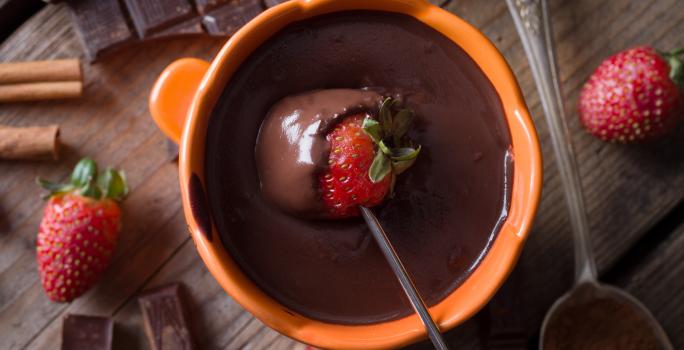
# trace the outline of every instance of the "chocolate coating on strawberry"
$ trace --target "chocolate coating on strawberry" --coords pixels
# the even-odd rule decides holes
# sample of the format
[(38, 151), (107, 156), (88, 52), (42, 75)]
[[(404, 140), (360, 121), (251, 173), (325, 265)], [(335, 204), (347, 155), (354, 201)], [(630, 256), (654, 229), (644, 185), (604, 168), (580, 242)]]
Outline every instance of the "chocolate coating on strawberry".
[(415, 147), (406, 134), (413, 124), (413, 112), (407, 109), (395, 112), (395, 102), (388, 97), (383, 103), (376, 117), (366, 114), (358, 114), (344, 118), (327, 136), (331, 149), (328, 158), (328, 167), (319, 177), (319, 184), (328, 216), (332, 218), (345, 218), (359, 215), (359, 206), (371, 207), (380, 204), (393, 189), (397, 175), (406, 170), (413, 164), (420, 151), (420, 147)]
[(272, 107), (262, 124), (257, 139), (255, 154), (262, 194), (270, 202), (285, 212), (304, 217), (319, 217), (326, 212), (318, 187), (316, 174), (322, 171), (327, 165), (327, 157), (330, 151), (330, 146), (325, 137), (330, 128), (341, 118), (356, 111), (377, 110), (382, 101), (382, 96), (374, 91), (347, 89), (316, 90), (314, 91), (284, 98)]
[(412, 165), (420, 149), (413, 146), (407, 135), (413, 119), (413, 113), (409, 110), (397, 110), (395, 102), (388, 98), (384, 100), (379, 93), (367, 90), (336, 89), (332, 90), (320, 90), (284, 98), (271, 108), (259, 131), (256, 148), (256, 161), (263, 195), (269, 201), (285, 212), (303, 217), (316, 218), (342, 218), (359, 215), (358, 205), (370, 206), (379, 204), (390, 193), (397, 175)]

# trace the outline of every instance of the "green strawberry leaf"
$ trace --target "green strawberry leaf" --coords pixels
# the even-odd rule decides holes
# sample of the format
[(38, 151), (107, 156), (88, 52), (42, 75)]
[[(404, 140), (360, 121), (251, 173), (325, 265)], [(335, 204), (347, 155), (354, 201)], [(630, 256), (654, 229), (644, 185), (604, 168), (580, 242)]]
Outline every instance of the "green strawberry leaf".
[(93, 198), (99, 201), (104, 196), (118, 201), (124, 198), (129, 191), (124, 172), (108, 168), (103, 173), (99, 174), (96, 162), (90, 158), (84, 158), (78, 162), (70, 176), (69, 183), (63, 184), (55, 183), (39, 178), (35, 180), (40, 186), (49, 191), (43, 198), (46, 199), (52, 196), (72, 193)]
[(41, 178), (37, 178), (36, 181), (41, 187), (49, 191), (49, 192), (41, 197), (44, 199), (46, 199), (52, 196), (64, 194), (69, 192), (73, 190), (74, 186), (70, 184), (65, 184), (55, 183), (45, 180)]
[(78, 193), (83, 196), (93, 198), (98, 200), (102, 198), (102, 192), (95, 182), (94, 180), (90, 180), (85, 186), (81, 187)]
[(413, 124), (414, 114), (412, 110), (408, 109), (403, 109), (394, 114), (396, 102), (390, 98), (386, 98), (382, 103), (379, 111), (377, 120), (366, 118), (363, 124), (363, 130), (373, 141), (378, 146), (378, 150), (369, 169), (369, 176), (372, 181), (376, 183), (383, 180), (390, 173), (392, 177), (391, 189), (396, 181), (396, 176), (411, 167), (422, 149), (419, 145), (416, 149), (407, 136), (408, 132)]
[(402, 173), (411, 167), (414, 163), (416, 159), (417, 158), (411, 158), (413, 159), (403, 160), (393, 160), (392, 163), (393, 174), (398, 175)]
[(74, 187), (73, 186), (69, 184), (65, 184), (55, 183), (45, 180), (41, 178), (37, 178), (36, 181), (41, 187), (52, 192), (59, 191), (63, 191), (66, 189), (71, 189)]
[(379, 122), (372, 118), (366, 117), (363, 122), (362, 127), (363, 131), (373, 140), (373, 142), (377, 143), (381, 142), (382, 138), (382, 132), (381, 127)]
[(392, 135), (393, 137), (394, 145), (397, 146), (400, 144), (401, 139), (410, 129), (413, 123), (413, 112), (408, 109), (403, 109), (396, 114), (393, 119), (394, 125), (394, 131)]
[(388, 156), (391, 156), (392, 152), (391, 148), (390, 148), (381, 140), (382, 141), (378, 142), (378, 146), (382, 153)]
[(392, 99), (388, 97), (383, 102), (380, 108), (379, 115), (379, 120), (382, 130), (382, 134), (386, 136), (387, 135), (392, 135), (394, 130), (393, 123), (393, 118), (391, 110), (393, 103)]
[(381, 152), (377, 152), (373, 161), (369, 169), (369, 177), (373, 183), (381, 182), (392, 170), (391, 163), (389, 159), (385, 154)]
[(125, 197), (128, 193), (128, 188), (124, 172), (120, 172), (110, 168), (107, 168), (98, 178), (98, 186), (104, 195), (105, 198), (115, 199), (113, 200), (119, 201)]
[(79, 188), (86, 186), (93, 179), (97, 178), (97, 165), (95, 161), (90, 158), (83, 158), (75, 167), (71, 175), (70, 180), (71, 183), (74, 187)]
[(681, 88), (679, 89), (684, 89), (684, 62), (677, 56), (671, 56), (667, 58), (670, 68), (670, 72), (669, 77)]
[(680, 48), (666, 52), (658, 51), (658, 54), (662, 56), (668, 63), (670, 67), (670, 71), (669, 76), (674, 83), (678, 85), (680, 89), (684, 90), (684, 63), (680, 57), (684, 52), (684, 48)]
[(421, 150), (421, 146), (420, 145), (415, 149), (411, 147), (406, 147), (396, 148), (392, 149), (391, 160), (395, 161), (399, 161), (414, 160), (419, 154)]

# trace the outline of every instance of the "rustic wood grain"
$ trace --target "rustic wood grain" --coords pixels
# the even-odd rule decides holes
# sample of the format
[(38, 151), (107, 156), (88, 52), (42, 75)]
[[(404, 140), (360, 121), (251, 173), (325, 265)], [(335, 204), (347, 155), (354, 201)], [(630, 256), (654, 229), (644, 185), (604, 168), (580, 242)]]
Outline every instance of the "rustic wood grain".
[[(205, 268), (188, 237), (180, 206), (176, 164), (169, 162), (164, 139), (151, 122), (146, 105), (148, 91), (159, 72), (173, 60), (184, 56), (211, 57), (222, 41), (200, 38), (156, 42), (127, 48), (100, 63), (84, 66), (85, 92), (80, 100), (0, 105), (0, 123), (17, 126), (60, 124), (66, 148), (60, 163), (0, 162), (0, 349), (53, 349), (59, 341), (62, 316), (68, 313), (107, 315), (115, 318), (115, 349), (143, 349), (147, 347), (136, 297), (140, 291), (177, 281), (185, 284), (191, 331), (201, 349), (300, 349), (304, 346), (270, 330), (225, 295)], [(649, 146), (623, 146), (603, 144), (581, 130), (574, 109), (581, 84), (604, 57), (616, 51), (645, 42), (664, 49), (684, 45), (684, 3), (680, 0), (551, 1), (561, 76), (578, 157), (600, 271), (607, 271), (652, 225), (684, 198), (684, 128), (679, 128), (671, 138)], [(111, 267), (97, 287), (71, 304), (51, 304), (43, 294), (35, 267), (35, 235), (42, 206), (39, 189), (32, 181), (38, 174), (54, 180), (65, 179), (74, 163), (83, 155), (92, 155), (100, 164), (125, 168), (133, 191), (124, 205), (124, 230)], [(526, 59), (504, 2), (496, 0), (454, 0), (447, 8), (480, 28), (501, 50), (518, 77), (542, 139), (545, 164), (545, 188), (536, 224), (518, 265), (501, 298), (515, 301), (510, 311), (522, 316), (514, 322), (529, 337), (534, 334), (547, 307), (572, 284), (572, 262), (571, 239), (562, 194), (539, 102)], [(621, 282), (647, 303), (664, 325), (676, 345), (684, 346), (684, 333), (680, 321), (684, 316), (680, 294), (684, 227), (632, 278)], [(83, 51), (64, 7), (46, 7), (0, 46), (0, 61), (82, 57)], [(489, 314), (483, 313), (446, 335), (457, 348), (474, 349), (481, 347), (480, 328)], [(410, 348), (430, 348), (424, 342)]]
[[(579, 127), (575, 108), (580, 87), (599, 62), (608, 55), (631, 46), (648, 43), (663, 48), (683, 46), (682, 20), (684, 16), (684, 4), (680, 1), (661, 1), (645, 3), (638, 1), (619, 1), (602, 2), (580, 1), (551, 1), (560, 70), (569, 121), (580, 167), (593, 237), (593, 245), (597, 254), (599, 272), (607, 271), (635, 241), (684, 198), (684, 154), (678, 151), (683, 145), (684, 128), (680, 127), (669, 139), (648, 146), (623, 146), (606, 144), (591, 137)], [(526, 336), (531, 337), (537, 332), (543, 316), (555, 299), (572, 286), (572, 242), (560, 185), (541, 108), (523, 50), (504, 3), (494, 3), (485, 11), (473, 11), (479, 4), (457, 1), (447, 8), (479, 27), (500, 49), (515, 72), (526, 98), (542, 141), (544, 164), (544, 191), (539, 213), (530, 239), (508, 284), (515, 283), (515, 289), (505, 288), (505, 292), (516, 296), (500, 295), (493, 301), (504, 303), (510, 314), (523, 315), (506, 326), (526, 330)], [(501, 12), (500, 16), (490, 17), (482, 12)], [(674, 311), (681, 320), (684, 311)]]
[(675, 349), (684, 349), (684, 338), (680, 335), (684, 333), (684, 324), (682, 320), (684, 313), (684, 277), (684, 263), (684, 225), (680, 225), (668, 239), (660, 244), (658, 248), (649, 254), (647, 259), (634, 273), (619, 280), (617, 284), (627, 290), (643, 302), (660, 322), (672, 341)]

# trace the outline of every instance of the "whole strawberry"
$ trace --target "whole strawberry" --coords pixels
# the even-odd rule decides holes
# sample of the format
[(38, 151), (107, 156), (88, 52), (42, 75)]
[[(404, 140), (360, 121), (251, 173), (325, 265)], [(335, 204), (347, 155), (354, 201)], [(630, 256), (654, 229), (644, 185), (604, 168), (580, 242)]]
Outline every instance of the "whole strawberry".
[(39, 184), (50, 191), (37, 237), (37, 259), (40, 277), (44, 290), (50, 299), (57, 302), (69, 302), (82, 294), (95, 284), (108, 265), (118, 239), (121, 213), (118, 203), (128, 192), (124, 174), (109, 168), (98, 175), (97, 165), (92, 159), (84, 158), (77, 164), (67, 184), (58, 184), (38, 179)]
[(684, 50), (677, 50), (667, 53), (660, 53), (650, 47), (638, 47), (615, 54), (601, 63), (589, 79), (582, 89), (579, 102), (579, 115), (582, 123), (589, 132), (605, 141), (625, 143), (647, 141), (660, 137), (673, 128), (682, 117), (682, 99), (680, 87), (684, 87), (684, 66), (678, 56), (682, 54)]
[(394, 103), (391, 99), (386, 99), (381, 106), (377, 120), (365, 113), (348, 116), (325, 136), (330, 143), (330, 151), (327, 169), (319, 175), (319, 184), (326, 209), (330, 218), (343, 218), (359, 215), (359, 206), (371, 207), (381, 203), (388, 193), (391, 193), (396, 176), (410, 167), (420, 152), (420, 147), (415, 148), (406, 135), (412, 124), (413, 114), (410, 110), (405, 109), (393, 114)]

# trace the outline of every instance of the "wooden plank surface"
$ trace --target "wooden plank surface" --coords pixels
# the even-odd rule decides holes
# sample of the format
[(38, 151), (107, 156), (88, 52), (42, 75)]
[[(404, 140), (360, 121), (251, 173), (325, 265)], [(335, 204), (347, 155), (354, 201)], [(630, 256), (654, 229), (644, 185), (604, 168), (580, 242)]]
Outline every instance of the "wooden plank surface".
[(663, 242), (647, 256), (643, 264), (636, 269), (636, 271), (618, 280), (617, 284), (624, 288), (641, 300), (661, 323), (667, 333), (672, 337), (674, 349), (684, 349), (684, 337), (677, 336), (684, 333), (684, 324), (682, 320), (684, 313), (684, 277), (684, 263), (684, 225), (681, 225)]
[[(75, 101), (14, 104), (0, 106), (0, 123), (15, 125), (42, 125), (59, 122), (67, 148), (60, 163), (0, 162), (0, 349), (54, 349), (59, 342), (62, 318), (66, 313), (82, 313), (113, 316), (117, 322), (114, 346), (119, 349), (146, 348), (140, 314), (135, 297), (140, 291), (180, 280), (187, 288), (190, 324), (201, 349), (290, 349), (303, 347), (267, 328), (240, 307), (221, 290), (201, 262), (188, 238), (180, 206), (176, 164), (168, 162), (163, 139), (150, 120), (145, 101), (152, 83), (161, 70), (174, 59), (186, 56), (210, 58), (222, 44), (220, 39), (197, 38), (154, 42), (128, 48), (96, 65), (85, 65), (85, 96)], [(615, 51), (646, 42), (664, 49), (684, 45), (684, 2), (678, 0), (638, 1), (551, 1), (560, 68), (589, 211), (600, 272), (608, 270), (656, 222), (684, 198), (684, 128), (679, 128), (673, 137), (649, 146), (622, 146), (604, 144), (580, 130), (574, 110), (580, 85), (603, 58)], [(51, 304), (43, 294), (35, 266), (35, 235), (43, 204), (33, 180), (38, 174), (55, 180), (65, 178), (76, 161), (83, 155), (91, 155), (102, 164), (126, 169), (133, 191), (124, 205), (124, 230), (111, 267), (97, 287), (71, 304)], [(550, 151), (542, 113), (525, 56), (503, 0), (461, 0), (451, 3), (448, 9), (479, 27), (502, 51), (518, 77), (542, 139), (545, 163), (545, 188), (535, 228), (513, 276), (495, 302), (505, 302), (525, 336), (533, 337), (548, 306), (572, 284), (572, 245), (559, 180)], [(0, 46), (0, 61), (59, 58), (84, 55), (65, 8), (51, 5), (36, 15)], [(674, 249), (668, 249), (665, 260), (648, 260), (637, 274), (623, 284), (645, 299), (664, 323), (675, 344), (684, 344), (684, 333), (676, 321), (684, 318), (684, 309), (671, 305), (678, 300), (683, 263)], [(488, 324), (486, 311), (447, 335), (458, 348), (480, 348), (483, 324)], [(673, 237), (672, 246), (681, 247), (682, 228)], [(658, 271), (666, 276), (651, 278)]]

